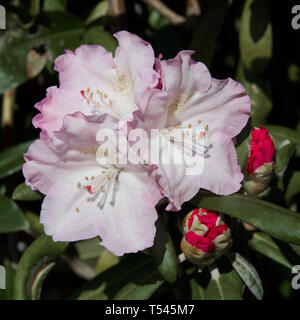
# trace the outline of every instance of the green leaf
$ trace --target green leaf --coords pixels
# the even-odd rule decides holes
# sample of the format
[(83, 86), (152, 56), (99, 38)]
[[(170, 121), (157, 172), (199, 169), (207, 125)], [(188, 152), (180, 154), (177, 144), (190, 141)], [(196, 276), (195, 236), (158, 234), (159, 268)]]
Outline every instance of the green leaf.
[(13, 200), (26, 201), (40, 201), (43, 199), (43, 195), (38, 192), (33, 191), (31, 188), (24, 183), (21, 183), (21, 184), (17, 186), (13, 192), (12, 197)]
[(16, 274), (14, 288), (14, 296), (15, 300), (19, 300), (38, 299), (43, 280), (53, 266), (53, 263), (66, 249), (69, 243), (65, 242), (53, 242), (51, 238), (45, 235), (42, 235), (34, 241), (27, 249), (22, 256), (19, 262)]
[(53, 0), (49, 1), (44, 1), (43, 8), (44, 11), (64, 11), (66, 8), (67, 4), (67, 0)]
[(276, 147), (276, 154), (275, 161), (276, 165), (274, 171), (277, 176), (279, 180), (279, 186), (282, 190), (284, 188), (283, 183), (284, 174), (287, 168), (289, 162), (296, 149), (297, 140), (293, 134), (293, 130), (288, 128), (272, 126), (266, 126), (266, 127), (271, 135)]
[(290, 245), (290, 246), (293, 250), (295, 252), (300, 256), (300, 246), (295, 245), (291, 244)]
[(300, 218), (299, 214), (269, 202), (246, 196), (240, 194), (236, 194), (228, 196), (218, 196), (204, 191), (200, 191), (197, 196), (192, 199), (191, 203), (198, 207), (206, 208), (207, 209), (225, 213), (246, 222), (260, 230), (265, 232), (278, 239), (289, 243), (300, 244)]
[[(237, 138), (237, 143), (236, 150), (238, 157), (238, 161), (239, 165), (243, 171), (244, 166), (248, 157), (252, 131), (251, 128), (251, 121), (249, 121), (247, 125), (239, 135)], [(242, 141), (238, 141), (241, 140), (242, 138)], [(245, 130), (245, 134), (244, 132)]]
[(245, 88), (247, 93), (250, 97), (252, 106), (251, 111), (252, 125), (257, 126), (261, 125), (265, 123), (267, 118), (271, 111), (273, 106), (271, 96), (271, 86), (270, 79), (266, 76), (254, 76), (250, 74), (245, 70), (240, 60), (238, 67), (236, 76), (236, 80), (240, 82)]
[(281, 140), (287, 139), (288, 140), (296, 144), (300, 145), (300, 136), (298, 132), (297, 131), (286, 127), (274, 125), (265, 125), (266, 129), (271, 133), (271, 135), (277, 138), (281, 138)]
[(281, 250), (274, 240), (268, 235), (262, 232), (254, 232), (251, 239), (249, 240), (249, 244), (250, 248), (269, 258), (278, 263), (290, 269), (292, 266), (290, 263), (281, 251)]
[(213, 274), (206, 291), (206, 300), (242, 300), (243, 283), (238, 275), (235, 270), (231, 270), (230, 272), (224, 273), (219, 274), (218, 270), (215, 275)]
[(0, 153), (0, 179), (8, 176), (17, 172), (21, 169), (24, 162), (23, 155), (28, 149), (29, 145), (34, 141), (29, 141), (22, 143), (9, 148), (8, 148)]
[(0, 288), (0, 300), (13, 300), (14, 286), (15, 271), (13, 267), (12, 266), (10, 261), (6, 259), (5, 261), (4, 259), (5, 275), (5, 285), (6, 289), (5, 290), (1, 290)]
[(300, 171), (294, 171), (290, 180), (287, 187), (285, 195), (285, 199), (288, 204), (290, 204), (294, 196), (295, 196), (300, 193)]
[(104, 248), (100, 245), (99, 244), (100, 240), (99, 237), (95, 237), (95, 238), (84, 240), (79, 241), (75, 242), (75, 246), (77, 250), (80, 259), (83, 260), (87, 260), (95, 258), (98, 258), (102, 252)]
[(117, 40), (109, 33), (104, 30), (103, 27), (99, 26), (94, 26), (89, 28), (86, 32), (84, 36), (83, 41), (85, 44), (97, 45), (95, 44), (103, 46), (106, 50), (111, 52), (114, 53), (117, 46)]
[(0, 233), (5, 233), (18, 231), (26, 229), (29, 225), (22, 212), (17, 205), (13, 201), (6, 197), (2, 195), (0, 195)]
[(191, 294), (191, 299), (194, 300), (205, 300), (206, 296), (206, 289), (201, 286), (194, 277), (190, 280)]
[(148, 18), (148, 22), (152, 29), (156, 32), (157, 32), (161, 29), (170, 24), (170, 21), (166, 18), (161, 15), (157, 10), (153, 9), (151, 9)]
[(240, 52), (242, 61), (244, 67), (255, 75), (263, 73), (268, 67), (272, 54), (272, 48), (273, 44), (272, 37), (272, 25), (270, 20), (268, 0), (247, 0), (245, 3), (242, 15), (239, 37)]
[(144, 270), (144, 272), (139, 275), (134, 281), (128, 283), (115, 295), (114, 300), (145, 300), (151, 297), (151, 296), (162, 284), (164, 280), (160, 276), (153, 268), (149, 268)]
[(30, 34), (25, 30), (12, 28), (8, 28), (0, 38), (0, 94), (9, 89), (16, 87), (26, 81), (31, 73), (27, 70), (26, 62), (28, 53), (31, 49), (44, 45), (48, 59), (52, 63), (54, 59), (66, 49), (73, 50), (81, 44), (81, 39), (84, 32), (84, 22), (72, 15), (66, 12), (58, 12), (50, 11), (45, 13), (42, 19), (44, 25), (41, 25), (35, 34)]
[(201, 15), (201, 19), (199, 19), (199, 22), (195, 29), (192, 40), (190, 45), (190, 49), (195, 50), (193, 57), (196, 61), (200, 61), (209, 67), (211, 63), (217, 41), (218, 36), (222, 28), (223, 23), (229, 8), (229, 0), (218, 0), (210, 5)]
[(32, 212), (28, 211), (26, 211), (25, 214), (25, 216), (29, 224), (31, 230), (35, 232), (38, 235), (44, 234), (44, 226), (40, 223), (40, 219), (38, 215)]
[(147, 299), (162, 285), (164, 281), (157, 270), (157, 268), (152, 263), (150, 257), (140, 253), (141, 254), (134, 254), (128, 255), (117, 265), (102, 273), (86, 284), (80, 289), (72, 295), (69, 299), (90, 300), (127, 299)]
[(249, 263), (243, 256), (236, 252), (231, 252), (226, 254), (226, 255), (229, 259), (231, 262), (233, 267), (240, 277), (244, 282), (249, 289), (254, 295), (257, 299), (261, 300), (263, 296), (263, 289), (261, 280), (258, 273), (252, 264)]
[(31, 300), (40, 300), (41, 295), (41, 291), (43, 282), (50, 271), (54, 268), (55, 264), (55, 262), (46, 260), (45, 258), (45, 261), (41, 260), (41, 261), (37, 266), (33, 268), (34, 278), (33, 276), (32, 280), (30, 284), (29, 283), (31, 292), (30, 291)]
[(86, 24), (89, 24), (94, 21), (104, 16), (108, 13), (108, 4), (107, 0), (102, 0), (97, 4), (91, 12), (86, 20)]
[(120, 258), (117, 256), (116, 256), (111, 252), (105, 248), (104, 248), (100, 255), (95, 268), (95, 275), (98, 275), (107, 270), (113, 266), (114, 266), (120, 262)]
[(177, 276), (178, 268), (177, 258), (173, 243), (169, 233), (160, 219), (158, 219), (156, 223), (156, 234), (153, 247), (150, 249), (151, 255), (155, 264), (158, 268), (159, 271), (166, 280), (171, 283), (175, 281)]

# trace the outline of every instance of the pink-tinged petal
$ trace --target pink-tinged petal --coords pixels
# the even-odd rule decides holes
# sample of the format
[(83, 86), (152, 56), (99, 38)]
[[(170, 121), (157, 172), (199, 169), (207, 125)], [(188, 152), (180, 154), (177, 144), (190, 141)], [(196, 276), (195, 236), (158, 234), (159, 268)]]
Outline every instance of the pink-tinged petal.
[(158, 84), (159, 74), (153, 69), (154, 63), (154, 52), (150, 44), (140, 38), (136, 35), (130, 33), (126, 31), (121, 31), (114, 34), (118, 41), (119, 45), (116, 50), (114, 61), (118, 70), (122, 74), (129, 74), (134, 82), (134, 89), (135, 93), (140, 93), (145, 90), (149, 88), (154, 88)]
[(208, 140), (207, 144), (208, 148), (204, 164), (204, 169), (200, 177), (201, 181), (200, 187), (211, 191), (217, 194), (222, 195), (228, 195), (237, 192), (241, 187), (241, 182), (244, 177), (238, 164), (238, 160), (235, 148), (233, 142), (229, 139), (221, 139), (215, 140)]
[(200, 62), (195, 62), (191, 57), (193, 51), (182, 51), (173, 59), (161, 61), (161, 68), (163, 83), (163, 89), (167, 91), (172, 96), (168, 104), (169, 110), (168, 126), (176, 125), (180, 123), (184, 126), (202, 121), (202, 125), (208, 125), (211, 138), (214, 134), (233, 138), (238, 134), (246, 124), (249, 118), (251, 106), (250, 98), (245, 93), (245, 88), (239, 83), (229, 78), (222, 80), (211, 78), (210, 74), (205, 65)]
[[(200, 62), (195, 62), (191, 57), (194, 51), (185, 50), (178, 53), (174, 59), (165, 60), (161, 60), (159, 69), (162, 75), (163, 89), (170, 93), (174, 95), (185, 92), (191, 93), (191, 94), (198, 91), (203, 93), (207, 91), (211, 84), (211, 76), (208, 70), (204, 64)], [(157, 61), (158, 66), (160, 61)]]
[(177, 211), (181, 209), (181, 205), (185, 202), (191, 199), (199, 190), (200, 186), (199, 177), (197, 176), (187, 176), (184, 165), (168, 164), (170, 165), (160, 165), (158, 169), (156, 178), (159, 185), (161, 189), (162, 194), (169, 200), (169, 204), (166, 208), (167, 211)]
[(107, 80), (112, 74), (114, 66), (112, 54), (99, 45), (82, 45), (73, 52), (68, 50), (65, 54), (59, 56), (55, 61), (55, 65), (54, 69), (59, 72), (60, 87), (64, 89), (80, 92), (80, 90), (84, 90), (89, 87), (93, 88), (98, 85), (98, 88), (107, 87)]
[(41, 113), (37, 115), (33, 118), (33, 125), (37, 128), (42, 129), (44, 133), (46, 133), (50, 139), (54, 139), (54, 131), (58, 131), (61, 127), (63, 123), (63, 119), (65, 115), (74, 113), (80, 111), (87, 115), (92, 115), (92, 109), (88, 107), (84, 100), (79, 92), (60, 89), (56, 87), (48, 87), (46, 98), (34, 105)]
[(233, 142), (230, 140), (207, 140), (205, 141), (206, 148), (202, 173), (198, 175), (188, 175), (186, 169), (188, 168), (183, 164), (160, 164), (157, 173), (157, 181), (161, 188), (163, 193), (169, 200), (169, 204), (166, 210), (175, 211), (180, 210), (182, 204), (195, 196), (200, 189), (205, 189), (220, 195), (228, 195), (238, 191), (241, 186), (241, 182), (243, 179), (243, 175), (237, 161), (237, 157)]
[(23, 172), (27, 184), (45, 194), (47, 194), (52, 185), (59, 182), (67, 181), (75, 185), (78, 181), (82, 181), (85, 176), (92, 176), (99, 171), (99, 164), (96, 159), (96, 152), (99, 145), (96, 139), (97, 132), (102, 128), (106, 128), (110, 123), (106, 116), (94, 116), (86, 117), (80, 113), (75, 113), (77, 114), (65, 116), (63, 127), (59, 132), (55, 133), (57, 140), (61, 143), (55, 146), (51, 145), (43, 140), (37, 140), (32, 144), (24, 155), (25, 163), (23, 166)]
[(136, 127), (146, 129), (144, 130), (159, 129), (164, 128), (166, 124), (168, 113), (167, 103), (169, 99), (169, 94), (164, 91), (157, 89), (151, 89), (153, 90), (148, 90), (139, 95), (136, 99), (139, 109), (134, 112), (134, 118), (137, 122)]
[(98, 233), (95, 227), (95, 222), (100, 210), (95, 202), (89, 200), (89, 194), (85, 191), (76, 188), (72, 183), (66, 182), (62, 183), (53, 184), (43, 202), (41, 212), (40, 221), (44, 226), (45, 234), (52, 236), (54, 241), (77, 241), (92, 238), (98, 235)]
[(238, 135), (245, 126), (249, 118), (251, 109), (251, 102), (249, 97), (245, 92), (245, 88), (239, 83), (229, 78), (222, 80), (212, 79), (211, 87), (209, 89), (205, 94), (196, 93), (190, 98), (185, 107), (181, 109), (176, 117), (179, 117), (185, 127), (188, 123), (196, 123), (199, 119), (203, 126), (208, 125), (208, 134), (211, 139), (233, 138)]
[(149, 174), (141, 171), (137, 171), (128, 168), (121, 171), (118, 178), (118, 190), (113, 201), (107, 201), (101, 213), (97, 219), (97, 229), (102, 240), (101, 244), (118, 256), (120, 256), (126, 253), (136, 252), (152, 246), (156, 230), (155, 223), (157, 216), (155, 206), (161, 197)]

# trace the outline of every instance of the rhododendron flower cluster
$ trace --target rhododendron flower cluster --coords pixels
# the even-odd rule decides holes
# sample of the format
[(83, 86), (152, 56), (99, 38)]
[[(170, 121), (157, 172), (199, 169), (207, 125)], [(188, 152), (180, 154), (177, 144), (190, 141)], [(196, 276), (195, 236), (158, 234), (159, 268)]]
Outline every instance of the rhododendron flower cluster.
[(230, 249), (232, 243), (230, 231), (227, 224), (225, 224), (221, 216), (215, 212), (200, 208), (196, 208), (186, 216), (183, 222), (183, 232), (184, 236), (181, 242), (181, 249), (187, 259), (195, 264), (203, 266), (211, 264), (215, 259), (219, 257)]
[(244, 184), (244, 188), (248, 194), (257, 195), (262, 193), (267, 188), (273, 172), (275, 155), (276, 152), (274, 143), (266, 128), (260, 126), (259, 128), (255, 128), (252, 130), (251, 141), (249, 150), (249, 154), (246, 167), (247, 174), (247, 178)]
[[(35, 105), (40, 112), (33, 120), (34, 126), (41, 129), (40, 138), (31, 145), (25, 156), (23, 171), (28, 186), (45, 194), (41, 212), (41, 221), (44, 225), (46, 233), (56, 241), (73, 241), (100, 236), (102, 245), (117, 255), (138, 251), (152, 246), (155, 234), (155, 222), (157, 218), (155, 206), (161, 198), (166, 197), (169, 202), (167, 210), (176, 211), (202, 188), (221, 195), (232, 194), (240, 189), (243, 175), (238, 164), (233, 139), (243, 128), (248, 120), (250, 112), (250, 100), (243, 87), (232, 79), (218, 80), (212, 78), (205, 65), (192, 59), (193, 51), (182, 51), (173, 59), (168, 60), (156, 59), (151, 45), (138, 37), (125, 31), (115, 34), (119, 44), (114, 56), (99, 45), (82, 45), (73, 52), (68, 50), (55, 60), (55, 69), (59, 74), (60, 86), (49, 88), (45, 99)], [(147, 132), (157, 128), (163, 141), (159, 149), (159, 158), (166, 154), (172, 158), (170, 145), (180, 154), (192, 157), (195, 152), (202, 158), (203, 170), (191, 175), (187, 174), (188, 165), (184, 163), (149, 162), (143, 151), (136, 154), (137, 162), (128, 161), (121, 164), (111, 161), (103, 147), (111, 142), (99, 139), (99, 131), (107, 129), (114, 132), (117, 137), (123, 137), (114, 152), (120, 158), (126, 157), (125, 149), (135, 150), (137, 143), (129, 139), (129, 134), (138, 129)], [(198, 233), (192, 230), (187, 239), (197, 247), (201, 246), (205, 253), (215, 249), (213, 244), (226, 230), (216, 224), (216, 217), (209, 212), (210, 221), (202, 225), (209, 229), (203, 244), (197, 237)], [(192, 128), (201, 128), (199, 135), (182, 148), (178, 134), (178, 128), (181, 136), (187, 136)], [(156, 138), (149, 139), (154, 143)], [(197, 149), (197, 143), (202, 147)]]

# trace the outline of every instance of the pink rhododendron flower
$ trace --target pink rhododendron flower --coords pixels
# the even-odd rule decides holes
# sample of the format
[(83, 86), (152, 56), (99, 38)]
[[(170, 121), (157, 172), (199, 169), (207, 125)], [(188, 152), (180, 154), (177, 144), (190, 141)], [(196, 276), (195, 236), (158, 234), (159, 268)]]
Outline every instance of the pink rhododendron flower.
[[(238, 165), (233, 139), (246, 124), (250, 111), (250, 100), (241, 85), (231, 79), (221, 80), (212, 79), (205, 65), (192, 61), (192, 51), (182, 51), (172, 60), (155, 59), (152, 47), (140, 38), (125, 31), (116, 33), (119, 44), (114, 57), (101, 46), (82, 45), (74, 52), (68, 51), (56, 59), (55, 70), (59, 72), (60, 86), (48, 88), (47, 97), (35, 106), (41, 111), (33, 120), (33, 124), (42, 130), (40, 139), (33, 143), (26, 154), (23, 172), (28, 185), (46, 195), (42, 205), (41, 218), (46, 233), (56, 241), (74, 241), (99, 236), (102, 240), (101, 244), (117, 255), (141, 250), (152, 246), (155, 233), (155, 222), (157, 218), (155, 206), (163, 196), (169, 199), (168, 210), (179, 210), (182, 203), (191, 199), (202, 187), (218, 194), (229, 194), (238, 191), (243, 176)], [(146, 162), (143, 152), (136, 156), (138, 163), (130, 161), (125, 164), (117, 164), (113, 161), (103, 162), (103, 144), (97, 138), (100, 130), (111, 129), (117, 136), (126, 126), (130, 127), (122, 144), (116, 148), (115, 153), (122, 158), (126, 154), (123, 147), (128, 145), (130, 151), (137, 145), (128, 138), (133, 129), (144, 129), (148, 133), (153, 129), (161, 129), (151, 142), (162, 136), (163, 140), (159, 150), (160, 155), (174, 156), (169, 145), (175, 145), (176, 156), (193, 157), (193, 152), (199, 153), (204, 161), (204, 172), (191, 175), (186, 174), (189, 166), (185, 163)], [(215, 217), (209, 213), (202, 222), (210, 231), (205, 237), (211, 249), (210, 242), (218, 238), (219, 232)], [(181, 137), (190, 135), (187, 129), (200, 128), (199, 136), (181, 149), (180, 145)], [(191, 241), (206, 248), (206, 244), (191, 233), (188, 237)], [(194, 148), (194, 141), (201, 149)], [(152, 69), (155, 61), (156, 71)]]
[(137, 36), (125, 31), (120, 31), (114, 35), (117, 39), (119, 43), (114, 56), (99, 45), (82, 45), (74, 51), (66, 50), (66, 53), (58, 57), (55, 62), (55, 70), (59, 72), (60, 88), (52, 87), (48, 88), (46, 98), (34, 106), (41, 112), (32, 120), (35, 127), (42, 129), (42, 133), (41, 137), (54, 139), (53, 132), (60, 129), (62, 124), (64, 115), (71, 114), (79, 111), (86, 115), (95, 115), (107, 113), (119, 120), (127, 120), (131, 113), (138, 108), (135, 101), (136, 97), (141, 94), (146, 90), (154, 87), (158, 84), (159, 74), (153, 69), (154, 61), (154, 53), (150, 44), (144, 41)]
[[(212, 78), (209, 72), (203, 63), (194, 61), (191, 57), (194, 51), (181, 51), (174, 59), (166, 60), (156, 59), (156, 67), (161, 75), (162, 89), (156, 88), (147, 93), (139, 103), (140, 109), (134, 112), (137, 125), (146, 129), (155, 128), (161, 129), (166, 128), (168, 134), (175, 143), (176, 135), (175, 131), (179, 128), (185, 130), (193, 128), (204, 128), (199, 141), (203, 146), (202, 156), (204, 160), (204, 169), (201, 174), (193, 175), (186, 175), (186, 164), (158, 164), (157, 178), (163, 194), (170, 200), (167, 210), (179, 210), (182, 203), (192, 198), (201, 188), (209, 190), (217, 194), (226, 195), (236, 192), (240, 189), (243, 176), (237, 161), (237, 156), (233, 141), (246, 124), (249, 118), (251, 102), (242, 85), (231, 79), (219, 80)], [(161, 147), (161, 154), (166, 153), (166, 147)], [(183, 152), (190, 153), (190, 148), (186, 147)]]
[(152, 246), (155, 233), (155, 222), (157, 218), (155, 206), (161, 196), (153, 178), (151, 168), (138, 165), (99, 165), (99, 159), (97, 133), (101, 128), (114, 128), (116, 122), (107, 115), (97, 116), (86, 116), (79, 112), (64, 117), (62, 128), (52, 135), (64, 143), (59, 146), (48, 145), (46, 140), (41, 139), (34, 142), (25, 155), (26, 162), (23, 167), (23, 171), (27, 184), (46, 195), (42, 205), (41, 216), (41, 223), (44, 224), (46, 234), (51, 235), (55, 241), (73, 241), (100, 236), (102, 240), (101, 244), (118, 256), (131, 252), (136, 252)]
[(263, 165), (267, 163), (273, 163), (275, 156), (275, 146), (273, 141), (267, 130), (262, 125), (258, 128), (254, 128), (252, 131), (252, 135), (249, 153), (249, 157), (247, 165), (247, 173), (251, 174), (256, 171), (256, 169)]

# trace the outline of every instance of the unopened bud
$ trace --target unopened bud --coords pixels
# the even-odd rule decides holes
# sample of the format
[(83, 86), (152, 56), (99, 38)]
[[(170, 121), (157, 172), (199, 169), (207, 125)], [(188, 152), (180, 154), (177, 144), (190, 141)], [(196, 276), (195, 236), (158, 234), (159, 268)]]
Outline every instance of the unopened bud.
[(188, 214), (184, 219), (182, 229), (184, 236), (181, 242), (181, 249), (187, 260), (195, 264), (202, 266), (208, 265), (212, 263), (223, 254), (227, 252), (230, 249), (232, 242), (230, 230), (227, 224), (225, 224), (221, 215), (216, 213), (215, 212), (197, 208)]
[(246, 174), (244, 184), (244, 189), (246, 194), (255, 195), (259, 196), (264, 194), (268, 187), (272, 174), (274, 168), (275, 148), (274, 142), (268, 132), (264, 127), (260, 126), (260, 129), (254, 128), (252, 131), (251, 145), (250, 146), (246, 169)]

